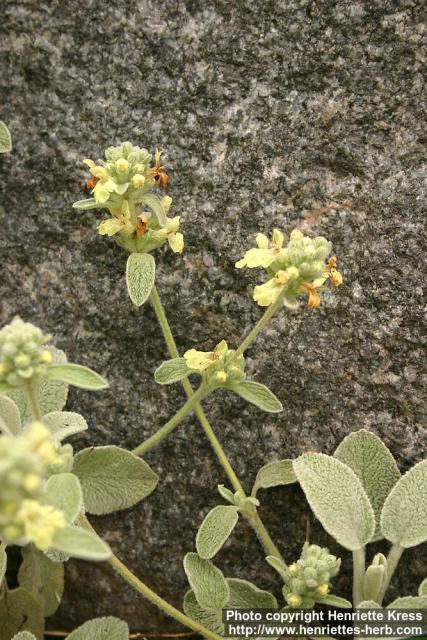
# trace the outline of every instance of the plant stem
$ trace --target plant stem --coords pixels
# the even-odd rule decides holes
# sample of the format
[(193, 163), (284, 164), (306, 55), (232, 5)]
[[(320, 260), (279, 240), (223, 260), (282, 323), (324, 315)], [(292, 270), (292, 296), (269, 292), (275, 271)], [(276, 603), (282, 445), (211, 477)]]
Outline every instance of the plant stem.
[[(226, 473), (235, 491), (240, 491), (245, 496), (244, 490), (227, 457), (199, 402), (195, 407), (195, 413), (216, 454), (219, 461)], [(154, 284), (150, 298), (161, 328), (170, 354), (172, 358), (176, 358), (180, 355), (157, 290)], [(275, 556), (283, 561), (281, 554), (272, 540), (254, 507), (254, 515), (249, 520), (265, 550), (267, 554)], [(187, 378), (182, 381), (185, 392), (189, 398), (194, 397), (194, 392), (190, 382)], [(253, 340), (262, 327), (260, 326), (252, 338)], [(264, 321), (264, 325), (267, 322), (268, 318)]]
[(30, 406), (34, 419), (38, 421), (42, 421), (42, 413), (39, 401), (36, 387), (34, 383), (31, 382), (25, 386), (25, 392), (28, 400), (30, 404)]
[[(107, 561), (120, 575), (120, 576), (147, 599), (168, 615), (172, 617), (185, 626), (199, 633), (210, 640), (222, 640), (222, 638), (196, 622), (174, 607), (158, 595), (137, 577), (126, 565), (122, 563), (116, 555), (112, 554), (111, 558)], [(81, 515), (79, 519), (82, 526), (96, 534), (96, 532), (85, 516)]]
[(132, 451), (133, 454), (140, 456), (159, 444), (183, 419), (192, 412), (199, 400), (200, 400), (207, 395), (208, 391), (202, 384), (197, 391), (189, 397), (187, 401), (173, 417), (154, 434), (143, 442)]
[(236, 358), (243, 354), (265, 326), (283, 304), (284, 293), (282, 293), (274, 303), (270, 305), (262, 316), (250, 332), (242, 342), (234, 354), (234, 358)]
[(398, 563), (404, 550), (404, 548), (398, 543), (393, 544), (387, 557), (387, 576), (379, 595), (378, 603), (382, 604), (383, 599), (395, 571)]
[(356, 608), (360, 602), (362, 602), (364, 598), (363, 595), (363, 581), (365, 573), (365, 547), (361, 548), (353, 551), (353, 606)]

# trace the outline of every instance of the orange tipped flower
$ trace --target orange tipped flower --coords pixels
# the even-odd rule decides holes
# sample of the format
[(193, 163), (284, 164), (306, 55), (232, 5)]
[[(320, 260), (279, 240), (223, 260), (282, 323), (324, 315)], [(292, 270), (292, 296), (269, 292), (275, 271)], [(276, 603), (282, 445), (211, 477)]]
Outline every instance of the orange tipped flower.
[(156, 184), (166, 190), (169, 182), (169, 178), (165, 171), (163, 166), (160, 165), (160, 160), (161, 152), (158, 150), (156, 150), (155, 159), (155, 166), (148, 170), (148, 171), (145, 175), (146, 178), (154, 178)]

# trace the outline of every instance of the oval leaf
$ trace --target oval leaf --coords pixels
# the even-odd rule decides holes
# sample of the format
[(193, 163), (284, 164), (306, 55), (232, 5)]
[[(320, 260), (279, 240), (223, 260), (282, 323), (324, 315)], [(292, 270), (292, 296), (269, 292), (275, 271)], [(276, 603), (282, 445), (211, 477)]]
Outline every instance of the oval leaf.
[(48, 368), (47, 378), (50, 380), (56, 380), (80, 388), (90, 390), (100, 390), (108, 387), (108, 383), (104, 378), (94, 371), (84, 366), (73, 364), (66, 364), (64, 365), (53, 365)]
[(229, 385), (227, 387), (249, 402), (266, 412), (276, 413), (282, 411), (283, 407), (281, 403), (278, 399), (266, 386), (256, 382), (246, 380), (237, 384)]
[(382, 538), (379, 521), (382, 508), (385, 500), (400, 477), (400, 473), (392, 454), (377, 436), (365, 430), (361, 430), (350, 434), (341, 442), (334, 455), (352, 469), (361, 482), (367, 494), (374, 511), (376, 519), (376, 528), (373, 540), (378, 540)]
[(12, 435), (18, 435), (21, 431), (22, 426), (21, 423), (21, 419), (19, 409), (15, 402), (7, 396), (1, 394), (0, 399), (0, 417), (3, 421), (6, 428), (6, 432)]
[(206, 516), (201, 525), (196, 538), (196, 546), (198, 554), (205, 559), (210, 559), (218, 552), (230, 535), (234, 528), (238, 520), (238, 508), (235, 506), (226, 506), (220, 505), (213, 508)]
[(423, 460), (413, 467), (398, 481), (385, 501), (381, 516), (381, 529), (385, 538), (394, 543), (398, 544), (405, 549), (423, 543), (427, 538), (427, 502), (426, 498), (427, 486), (427, 460)]
[(20, 632), (16, 635), (14, 636), (12, 640), (37, 640), (35, 636), (31, 633), (26, 631), (22, 632)]
[(230, 598), (228, 604), (229, 608), (256, 609), (277, 609), (278, 605), (276, 599), (272, 594), (257, 587), (251, 583), (245, 580), (231, 578), (233, 579), (226, 579), (230, 590)]
[(18, 578), (19, 584), (32, 594), (36, 600), (42, 600), (44, 618), (50, 616), (58, 609), (64, 590), (64, 568), (62, 564), (57, 562), (53, 562), (43, 553), (36, 548), (33, 543), (21, 548), (23, 561), (19, 569)]
[(113, 617), (103, 617), (90, 620), (68, 635), (67, 640), (129, 640), (129, 631), (128, 626), (125, 622)]
[(187, 553), (184, 559), (184, 567), (187, 577), (196, 597), (197, 601), (201, 607), (207, 608), (222, 609), (228, 601), (230, 593), (227, 583), (221, 571), (210, 561), (202, 558), (197, 553)]
[(10, 132), (8, 128), (4, 122), (0, 121), (0, 153), (9, 153), (12, 149), (12, 141)]
[(97, 202), (94, 198), (91, 198), (87, 199), (83, 199), (72, 204), (73, 208), (80, 210), (89, 210), (93, 209), (98, 208), (98, 209), (105, 208), (105, 205), (102, 204)]
[(385, 608), (389, 609), (427, 609), (427, 598), (414, 596), (406, 596), (404, 597), (400, 597), (396, 599)]
[(198, 603), (193, 590), (189, 590), (185, 595), (183, 605), (184, 612), (194, 621), (222, 637), (224, 634), (224, 626), (222, 620), (222, 611), (209, 608), (203, 608)]
[(267, 464), (260, 469), (256, 477), (255, 483), (252, 490), (252, 496), (255, 497), (259, 488), (263, 489), (281, 485), (287, 485), (298, 481), (293, 468), (293, 461), (289, 459), (285, 459), (280, 461), (275, 461)]
[(20, 587), (7, 592), (7, 597), (0, 598), (0, 639), (6, 639), (13, 638), (14, 634), (25, 631), (34, 633), (37, 638), (43, 638), (44, 624), (43, 611), (41, 605), (26, 589)]
[(51, 549), (65, 553), (68, 556), (86, 560), (99, 561), (104, 561), (111, 557), (111, 551), (107, 544), (92, 532), (70, 525), (58, 530), (55, 534), (51, 547)]
[(48, 480), (45, 487), (45, 495), (48, 501), (57, 509), (63, 512), (68, 523), (73, 523), (81, 511), (83, 504), (83, 495), (79, 480), (76, 476), (71, 473), (62, 473), (51, 476)]
[(190, 370), (187, 366), (185, 358), (175, 358), (170, 360), (169, 360), (162, 363), (155, 372), (154, 376), (157, 383), (163, 385), (171, 384), (182, 380), (190, 374)]
[(151, 254), (135, 253), (131, 253), (128, 259), (126, 269), (126, 278), (128, 293), (133, 303), (138, 307), (145, 303), (149, 296), (155, 281), (155, 260)]
[(43, 422), (49, 429), (52, 435), (52, 439), (55, 441), (61, 441), (70, 436), (89, 429), (87, 423), (83, 416), (77, 413), (64, 411), (55, 411), (43, 416)]
[(423, 580), (419, 587), (418, 591), (418, 595), (421, 597), (427, 597), (427, 578)]
[(294, 470), (312, 510), (328, 533), (334, 537), (340, 545), (350, 550), (359, 549), (372, 539), (375, 528), (375, 516), (366, 493), (354, 472), (346, 465), (335, 458), (320, 453), (310, 453), (302, 456), (294, 462)]
[(151, 493), (155, 488), (158, 482), (158, 477), (145, 461), (130, 452), (115, 446), (106, 446), (86, 449), (78, 453), (74, 459), (73, 473), (79, 478), (83, 491), (85, 509), (90, 513), (97, 515), (105, 514), (131, 507)]
[(352, 608), (352, 603), (344, 598), (331, 594), (329, 594), (320, 600), (321, 604), (326, 604), (334, 607), (345, 608)]

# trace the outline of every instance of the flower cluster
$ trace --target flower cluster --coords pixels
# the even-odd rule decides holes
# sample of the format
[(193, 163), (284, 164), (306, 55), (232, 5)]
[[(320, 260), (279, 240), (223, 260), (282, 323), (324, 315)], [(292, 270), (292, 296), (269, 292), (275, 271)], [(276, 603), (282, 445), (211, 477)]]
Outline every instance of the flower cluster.
[(7, 435), (0, 436), (0, 536), (6, 543), (23, 545), (32, 542), (40, 549), (45, 549), (50, 546), (55, 531), (66, 524), (64, 514), (48, 504), (43, 504), (43, 489), (44, 481), (49, 474), (49, 469), (58, 462), (57, 445), (50, 440), (50, 431), (41, 423), (35, 422), (24, 432), (15, 438)]
[(94, 200), (77, 202), (74, 207), (83, 209), (97, 207), (108, 209), (112, 217), (103, 220), (97, 229), (101, 235), (113, 236), (119, 245), (132, 252), (150, 252), (167, 241), (174, 252), (179, 253), (183, 252), (184, 242), (183, 235), (179, 232), (180, 216), (172, 218), (167, 217), (172, 201), (167, 195), (160, 200), (151, 190), (157, 186), (167, 188), (169, 179), (161, 162), (161, 152), (157, 150), (155, 156), (155, 165), (150, 167), (152, 156), (147, 150), (134, 146), (128, 141), (117, 147), (111, 147), (106, 150), (105, 155), (106, 160), (100, 160), (96, 163), (90, 159), (84, 160), (92, 175), (86, 186), (92, 190)]
[(31, 378), (44, 375), (52, 361), (52, 354), (44, 347), (51, 337), (43, 334), (41, 330), (30, 323), (25, 323), (18, 317), (0, 331), (0, 383), (5, 383), (13, 387), (20, 387), (26, 385)]
[(226, 341), (222, 340), (215, 348), (213, 352), (205, 352), (194, 349), (188, 350), (184, 355), (187, 366), (190, 370), (196, 371), (202, 374), (206, 382), (211, 386), (238, 383), (245, 379), (244, 366), (245, 364), (243, 356), (235, 357), (235, 351), (229, 349)]
[(300, 559), (296, 563), (292, 564), (284, 570), (283, 576), (285, 584), (283, 588), (283, 594), (290, 607), (312, 608), (316, 602), (320, 602), (329, 594), (329, 585), (330, 579), (338, 573), (340, 568), (341, 560), (330, 554), (328, 548), (322, 548), (317, 545), (311, 545), (305, 543)]
[(304, 294), (308, 294), (308, 306), (313, 309), (318, 307), (320, 303), (320, 294), (326, 282), (330, 281), (333, 286), (340, 286), (343, 280), (341, 275), (336, 269), (336, 258), (332, 257), (326, 262), (331, 250), (331, 243), (321, 236), (312, 239), (306, 236), (298, 229), (292, 231), (289, 242), (284, 247), (284, 237), (281, 231), (274, 229), (271, 243), (265, 235), (260, 233), (256, 237), (257, 247), (250, 249), (243, 258), (236, 263), (237, 268), (246, 267), (250, 268), (263, 267), (270, 277), (268, 281), (261, 285), (255, 287), (253, 298), (261, 306), (268, 306), (276, 302), (280, 296), (286, 306), (293, 307), (298, 305), (297, 298)]

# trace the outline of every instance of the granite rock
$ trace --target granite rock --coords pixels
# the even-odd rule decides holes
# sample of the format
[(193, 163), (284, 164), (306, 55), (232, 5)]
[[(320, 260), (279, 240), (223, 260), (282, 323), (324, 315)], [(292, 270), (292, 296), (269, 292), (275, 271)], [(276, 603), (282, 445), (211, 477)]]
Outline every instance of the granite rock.
[[(157, 283), (181, 351), (194, 345), (207, 350), (224, 336), (234, 346), (261, 315), (250, 294), (259, 275), (235, 270), (234, 263), (252, 243), (255, 232), (299, 226), (332, 239), (346, 283), (327, 297), (316, 313), (304, 308), (276, 319), (248, 352), (248, 370), (275, 392), (285, 405), (282, 415), (266, 415), (224, 391), (205, 401), (206, 411), (247, 490), (263, 463), (312, 449), (331, 453), (346, 434), (363, 426), (384, 438), (404, 471), (425, 455), (426, 435), (422, 398), (423, 374), (422, 288), (425, 280), (425, 133), (422, 105), (426, 53), (422, 3), (415, 0), (314, 2), (310, 0), (155, 1), (4, 0), (0, 28), (0, 117), (11, 126), (14, 153), (0, 157), (1, 276), (2, 324), (18, 314), (48, 330), (73, 361), (89, 365), (109, 377), (111, 389), (99, 394), (72, 391), (69, 406), (87, 416), (91, 434), (73, 438), (74, 448), (111, 443), (130, 448), (155, 431), (185, 401), (181, 387), (159, 388), (152, 373), (167, 353), (151, 307), (134, 310), (125, 292), (124, 272), (126, 255), (111, 241), (96, 235), (100, 212), (77, 213), (70, 205), (84, 196), (85, 171), (80, 158), (100, 156), (104, 147), (128, 139), (141, 146), (164, 148), (175, 214), (181, 214), (187, 247), (182, 257), (159, 250)], [(197, 422), (191, 416), (147, 459), (160, 476), (158, 491), (134, 509), (93, 521), (123, 561), (159, 593), (180, 607), (186, 586), (181, 557), (194, 547), (195, 532), (207, 510), (220, 501), (215, 485), (227, 482)], [(66, 596), (53, 624), (70, 629), (94, 615), (113, 614), (126, 619), (133, 630), (173, 630), (179, 627), (142, 599), (107, 567), (73, 561), (68, 564)], [(305, 533), (308, 513), (302, 493), (294, 486), (262, 492), (261, 515), (288, 559), (297, 558)], [(280, 593), (279, 586), (249, 528), (242, 522), (217, 559), (228, 576), (245, 577)], [(413, 593), (426, 572), (426, 552), (408, 550), (394, 580), (391, 595)], [(343, 552), (344, 567), (335, 585), (344, 596), (350, 592), (349, 553)], [(339, 550), (311, 517), (311, 539)]]

